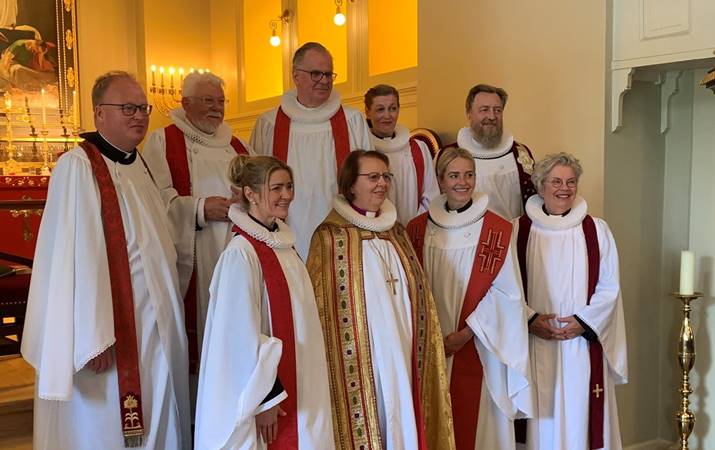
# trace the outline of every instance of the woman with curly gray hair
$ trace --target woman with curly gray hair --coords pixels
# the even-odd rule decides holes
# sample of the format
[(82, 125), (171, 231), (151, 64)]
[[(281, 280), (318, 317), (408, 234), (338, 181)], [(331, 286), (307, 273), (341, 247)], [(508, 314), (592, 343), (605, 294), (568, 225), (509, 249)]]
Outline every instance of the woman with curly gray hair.
[(537, 408), (535, 417), (527, 421), (526, 437), (528, 449), (586, 450), (590, 448), (621, 449), (621, 444), (614, 387), (627, 382), (627, 363), (625, 331), (620, 287), (616, 244), (606, 222), (588, 215), (586, 201), (578, 195), (578, 184), (583, 171), (579, 161), (572, 155), (564, 152), (547, 156), (535, 165), (532, 180), (539, 193), (528, 200), (523, 217), (514, 221), (518, 255), (529, 319), (529, 348)]

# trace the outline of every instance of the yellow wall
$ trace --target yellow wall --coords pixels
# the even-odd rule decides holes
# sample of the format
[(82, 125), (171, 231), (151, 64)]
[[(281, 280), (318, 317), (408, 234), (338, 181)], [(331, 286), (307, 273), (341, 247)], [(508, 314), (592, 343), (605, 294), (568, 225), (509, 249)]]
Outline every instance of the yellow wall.
[(368, 1), (368, 68), (370, 76), (417, 66), (417, 0), (412, 0), (406, 1)]
[(591, 214), (601, 215), (603, 210), (604, 88), (606, 28), (605, 6), (600, 2), (575, 2), (567, 0), (477, 2), (462, 0), (426, 0), (419, 2), (419, 125), (437, 130), (449, 142), (454, 142), (457, 130), (466, 124), (464, 101), (469, 88), (481, 82), (499, 85), (509, 92), (509, 101), (505, 111), (505, 127), (513, 131), (517, 139), (525, 143), (540, 157), (549, 152), (568, 151), (574, 153), (581, 161), (585, 169), (580, 190), (589, 203)]
[[(283, 90), (282, 61), (282, 46), (274, 47), (269, 44), (270, 30), (268, 25), (270, 20), (275, 18), (281, 14), (281, 0), (244, 0), (243, 20), (245, 88), (246, 102), (282, 95)], [(277, 36), (282, 38), (281, 45), (287, 45), (282, 36), (282, 24), (278, 22), (276, 32)]]
[[(333, 23), (333, 17), (335, 13), (334, 3), (323, 0), (297, 0), (297, 12), (298, 46), (310, 41), (320, 42), (328, 49), (333, 57), (334, 70), (338, 75), (334, 83), (342, 83), (348, 79), (347, 51), (347, 24), (339, 27)], [(345, 4), (342, 9), (343, 14), (348, 15)]]

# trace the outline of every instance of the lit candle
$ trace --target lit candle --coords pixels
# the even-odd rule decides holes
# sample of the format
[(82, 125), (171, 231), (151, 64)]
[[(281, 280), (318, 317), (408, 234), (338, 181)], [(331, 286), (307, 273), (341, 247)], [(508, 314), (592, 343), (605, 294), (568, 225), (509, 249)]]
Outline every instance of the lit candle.
[(43, 128), (47, 128), (46, 107), (45, 91), (43, 87), (43, 89), (41, 89), (41, 108), (42, 122)]
[(194, 73), (195, 70), (192, 66), (189, 70), (189, 73)]
[(73, 124), (75, 128), (79, 126), (79, 118), (78, 109), (77, 94), (76, 90), (73, 90), (72, 95), (73, 120)]
[(173, 90), (174, 84), (174, 77), (175, 69), (172, 67), (169, 68), (170, 80), (170, 86)]
[(164, 86), (164, 70), (163, 66), (161, 66), (159, 67), (160, 77), (160, 84), (163, 89)]
[(178, 71), (179, 73), (180, 80), (179, 81), (179, 88), (180, 90), (183, 86), (184, 69), (181, 66)]
[(9, 91), (6, 91), (4, 96), (5, 98), (5, 104), (6, 110), (10, 110), (12, 107), (12, 100)]
[(151, 65), (151, 70), (152, 82), (152, 86), (155, 86), (155, 81), (156, 65)]
[(210, 70), (207, 68), (206, 68), (203, 70), (207, 73), (210, 73)]
[(694, 292), (694, 262), (695, 256), (693, 251), (681, 251), (680, 283), (679, 293), (683, 295), (692, 295)]

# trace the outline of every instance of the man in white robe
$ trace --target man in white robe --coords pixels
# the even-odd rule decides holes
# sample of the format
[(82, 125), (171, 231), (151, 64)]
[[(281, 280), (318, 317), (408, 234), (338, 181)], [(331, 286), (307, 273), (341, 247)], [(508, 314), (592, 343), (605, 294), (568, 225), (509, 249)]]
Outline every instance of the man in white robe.
[[(137, 444), (136, 436), (127, 436), (127, 424), (143, 414), (143, 449), (191, 449), (186, 338), (182, 324), (182, 311), (175, 265), (176, 257), (160, 194), (135, 147), (145, 137), (150, 109), (141, 86), (126, 72), (110, 72), (97, 79), (92, 94), (97, 132), (83, 134), (88, 151), (77, 147), (60, 158), (53, 172), (37, 243), (22, 348), (22, 355), (37, 371), (34, 411), (34, 448), (57, 450), (124, 449), (126, 440)], [(131, 365), (130, 372), (138, 373), (141, 387), (132, 399), (120, 401), (121, 388), (126, 372), (118, 374), (117, 365), (126, 361), (117, 344), (127, 331), (114, 326), (118, 317), (114, 281), (121, 269), (109, 266), (108, 258), (118, 246), (128, 260), (129, 293), (133, 298), (124, 311), (133, 314), (137, 355)], [(112, 211), (122, 223), (126, 245), (120, 244), (122, 236), (110, 235), (111, 242), (105, 240), (104, 203), (106, 191), (100, 195), (99, 184), (102, 179), (118, 202), (119, 211)], [(106, 164), (104, 179), (94, 170), (95, 164)], [(135, 400), (140, 400), (141, 411), (137, 411)]]
[(280, 107), (266, 112), (258, 118), (250, 142), (257, 154), (271, 155), (286, 162), (293, 170), (296, 191), (288, 222), (296, 234), (297, 239), (296, 248), (303, 259), (307, 258), (309, 243), (314, 230), (330, 211), (332, 200), (337, 192), (337, 171), (347, 152), (357, 149), (370, 149), (369, 129), (361, 113), (355, 109), (341, 105), (340, 95), (333, 90), (334, 71), (332, 57), (326, 48), (319, 43), (309, 42), (297, 50), (294, 56), (292, 76), (296, 89), (282, 94)]
[[(417, 253), (421, 258), (434, 295), (442, 332), (446, 340), (455, 337), (466, 332), (474, 337), (463, 345), (473, 345), (478, 354), (482, 370), (481, 392), (476, 410), (477, 422), (465, 433), (455, 426), (457, 449), (515, 450), (514, 419), (531, 416), (534, 408), (531, 392), (526, 317), (516, 254), (512, 250), (509, 239), (486, 243), (496, 250), (493, 254), (481, 243), (488, 201), (487, 195), (474, 191), (471, 200), (463, 209), (448, 211), (446, 194), (436, 197), (430, 205), (428, 214), (415, 218), (407, 228)], [(458, 329), (468, 288), (472, 282), (474, 264), (480, 264), (486, 260), (487, 269), (491, 257), (502, 260), (503, 264), (489, 287), (479, 286), (478, 292), (486, 291), (474, 310), (466, 316), (466, 329)], [(459, 392), (454, 385), (451, 390), (455, 424), (459, 422), (461, 414), (469, 415), (471, 404), (460, 405), (460, 398), (469, 396), (468, 392)], [(461, 349), (446, 359), (447, 377), (454, 383), (452, 369)]]
[(227, 173), (230, 162), (237, 154), (248, 154), (248, 146), (232, 135), (231, 127), (223, 121), (225, 102), (223, 80), (214, 74), (193, 72), (184, 78), (182, 93), (182, 107), (170, 112), (173, 125), (151, 132), (143, 149), (143, 154), (167, 205), (178, 255), (178, 267), (181, 292), (185, 294), (184, 298), (191, 373), (198, 374), (198, 364), (209, 299), (209, 286), (215, 264), (231, 238), (231, 224), (228, 218), (228, 210), (233, 200)]
[[(536, 194), (527, 201), (526, 215), (532, 223), (530, 231), (523, 245), (524, 263), (528, 278), (525, 288), (530, 322), (535, 319), (536, 314), (553, 314), (558, 318), (574, 317), (586, 331), (582, 335), (567, 339), (545, 339), (532, 333), (530, 337), (530, 357), (537, 407), (535, 418), (527, 420), (526, 448), (530, 450), (550, 449), (559, 450), (585, 450), (592, 448), (589, 439), (589, 402), (602, 398), (604, 415), (602, 426), (603, 449), (618, 450), (622, 448), (616, 403), (615, 386), (627, 382), (627, 355), (625, 329), (620, 287), (617, 247), (606, 221), (593, 217), (597, 239), (599, 269), (595, 291), (588, 302), (588, 290), (589, 266), (585, 233), (582, 224), (587, 217), (587, 203), (582, 197), (576, 196), (572, 208), (563, 215), (547, 214), (542, 197)], [(590, 360), (589, 347), (590, 341), (599, 342), (602, 348), (603, 384), (591, 389), (590, 378), (595, 363)], [(523, 221), (515, 220), (514, 236), (518, 236)], [(559, 328), (566, 320), (562, 319), (560, 324), (553, 320), (548, 320), (552, 327)]]
[(510, 220), (523, 215), (523, 207), (528, 198), (537, 192), (530, 178), (533, 171), (534, 161), (532, 153), (526, 145), (515, 140), (513, 134), (503, 130), (503, 113), (508, 96), (504, 89), (483, 84), (475, 85), (469, 92), (466, 101), (466, 114), (470, 125), (459, 130), (456, 144), (450, 145), (466, 149), (475, 157), (477, 185), (475, 191), (486, 193), (489, 197), (489, 207), (498, 214)]
[[(294, 418), (297, 413), (298, 449), (334, 450), (334, 442), (327, 367), (323, 339), (311, 282), (304, 265), (293, 248), (295, 236), (285, 223), (276, 219), (274, 232), (270, 230), (236, 206), (231, 207), (230, 216), (242, 234), (235, 237), (221, 256), (211, 284), (211, 297), (202, 357), (196, 424), (196, 447), (202, 449), (254, 449), (265, 448), (256, 426), (256, 416), (280, 403), (282, 408), (289, 394), (297, 398), (296, 411), (290, 413)], [(259, 245), (267, 245), (274, 252), (287, 284), (294, 329), (295, 373), (297, 392), (288, 394), (278, 379), (278, 367), (289, 343), (281, 340), (274, 331), (276, 319), (272, 319), (272, 312), (281, 306), (280, 298), (274, 298), (268, 284), (276, 280), (276, 274), (264, 266), (249, 238)], [(278, 419), (278, 437), (290, 431), (285, 427), (285, 420)], [(293, 448), (284, 443), (285, 448)]]

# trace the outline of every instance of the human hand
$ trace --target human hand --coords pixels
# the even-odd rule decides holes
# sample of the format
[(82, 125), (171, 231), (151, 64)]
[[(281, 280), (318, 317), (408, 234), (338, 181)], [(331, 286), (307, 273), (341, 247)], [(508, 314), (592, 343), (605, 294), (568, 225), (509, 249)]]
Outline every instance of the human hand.
[(281, 409), (279, 405), (276, 405), (271, 408), (263, 412), (256, 415), (256, 424), (258, 432), (266, 444), (270, 444), (276, 440), (278, 432), (278, 426), (277, 422), (278, 416), (282, 417), (287, 415), (287, 413)]
[(104, 372), (112, 366), (113, 362), (113, 358), (112, 347), (109, 347), (97, 356), (89, 361), (85, 366), (97, 374)]
[(529, 332), (543, 339), (548, 340), (554, 339), (561, 330), (551, 325), (549, 321), (556, 318), (556, 314), (539, 314), (529, 326)]
[(204, 216), (207, 221), (222, 221), (226, 222), (229, 221), (228, 216), (228, 211), (232, 201), (223, 197), (214, 196), (205, 198), (204, 203)]
[(567, 324), (566, 326), (559, 329), (559, 333), (555, 337), (556, 339), (565, 340), (572, 339), (582, 335), (585, 330), (576, 319), (574, 315), (560, 318), (556, 319), (560, 323)]
[(467, 326), (466, 326), (461, 330), (451, 333), (444, 338), (444, 348), (446, 357), (452, 356), (462, 348), (474, 335), (471, 329)]

